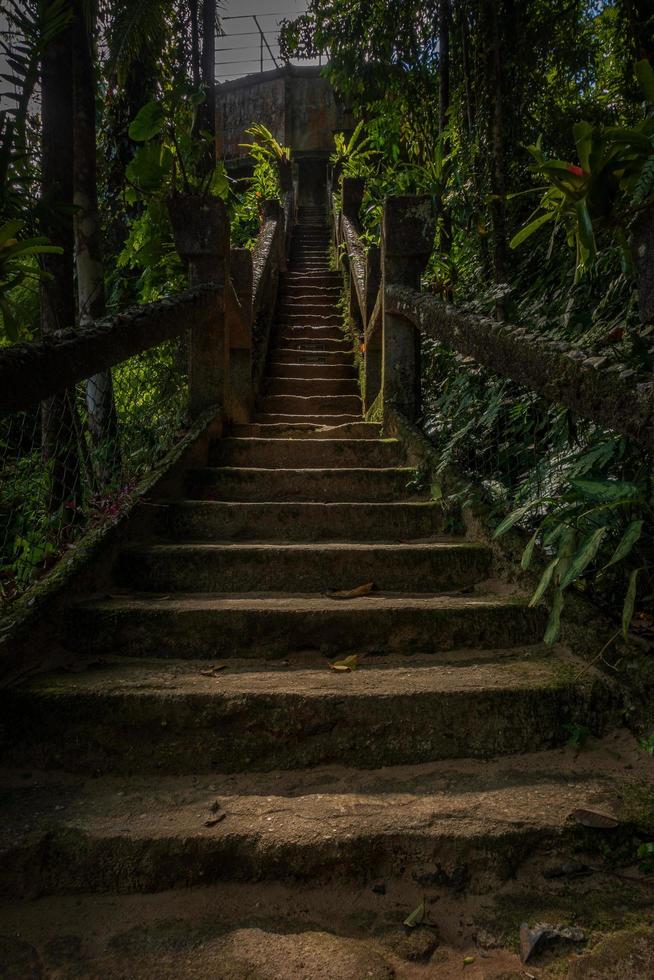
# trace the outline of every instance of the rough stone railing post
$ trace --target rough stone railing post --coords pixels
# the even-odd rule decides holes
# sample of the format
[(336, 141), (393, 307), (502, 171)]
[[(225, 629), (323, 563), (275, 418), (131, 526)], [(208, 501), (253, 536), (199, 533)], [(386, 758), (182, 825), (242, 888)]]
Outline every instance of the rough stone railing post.
[(226, 307), (226, 333), (228, 338), (226, 364), (228, 383), (227, 414), (232, 421), (241, 422), (249, 421), (254, 402), (252, 376), (253, 265), (251, 251), (245, 248), (231, 250), (230, 257), (230, 274), (234, 295), (230, 294), (230, 299)]
[(420, 340), (418, 331), (411, 321), (388, 310), (385, 293), (389, 284), (405, 285), (419, 290), (421, 277), (433, 248), (435, 229), (431, 198), (425, 196), (400, 196), (388, 198), (385, 203), (382, 227), (382, 395), (384, 411), (391, 405), (412, 422), (420, 413)]
[(192, 196), (171, 198), (168, 204), (177, 250), (188, 266), (189, 283), (191, 287), (209, 283), (223, 286), (223, 302), (217, 303), (215, 316), (209, 327), (191, 325), (189, 340), (189, 414), (195, 416), (210, 406), (225, 403), (227, 348), (225, 325), (225, 288), (229, 282), (230, 228), (225, 203), (215, 198), (204, 199)]

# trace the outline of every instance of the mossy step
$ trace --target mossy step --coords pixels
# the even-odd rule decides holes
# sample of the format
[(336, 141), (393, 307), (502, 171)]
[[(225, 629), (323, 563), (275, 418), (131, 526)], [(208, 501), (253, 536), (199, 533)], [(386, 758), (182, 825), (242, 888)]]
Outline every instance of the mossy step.
[(292, 337), (285, 335), (275, 338), (271, 347), (271, 353), (279, 349), (299, 351), (314, 351), (321, 355), (341, 353), (349, 353), (349, 363), (352, 363), (352, 343), (345, 338), (341, 339), (333, 338), (320, 338), (313, 334), (306, 337)]
[(265, 382), (265, 391), (267, 396), (274, 395), (292, 395), (302, 397), (316, 397), (325, 395), (330, 396), (340, 395), (360, 398), (358, 383), (353, 379), (342, 379), (320, 378), (306, 379), (269, 375)]
[[(429, 501), (411, 501), (352, 503), (298, 502), (262, 502), (187, 500), (175, 500), (162, 507), (162, 502), (154, 509), (155, 532), (169, 540), (215, 541), (219, 540), (286, 541), (308, 542), (317, 541), (401, 541), (431, 538), (442, 529), (443, 511), (439, 504)], [(324, 440), (303, 440), (298, 441), (319, 444)]]
[(358, 421), (331, 425), (302, 421), (293, 423), (233, 423), (229, 430), (231, 435), (241, 437), (318, 439), (350, 438), (369, 439), (381, 437), (381, 426), (377, 423)]
[(275, 769), (300, 769), (338, 763), (360, 769), (416, 764), (454, 758), (485, 758), (551, 748), (567, 742), (570, 725), (579, 725), (598, 736), (618, 718), (616, 696), (603, 680), (591, 672), (581, 675), (557, 661), (528, 659), (450, 666), (367, 666), (347, 674), (335, 673), (323, 663), (311, 669), (248, 662), (216, 672), (206, 671), (206, 661), (133, 661), (122, 658), (82, 673), (49, 673), (2, 692), (0, 702), (5, 734), (1, 746), (4, 764), (95, 773), (147, 773), (260, 772)]
[(190, 470), (187, 475), (188, 495), (194, 498), (221, 500), (321, 502), (389, 502), (410, 496), (407, 486), (416, 472), (410, 467), (376, 467), (306, 468), (232, 467), (222, 466)]
[(289, 348), (281, 344), (272, 344), (270, 352), (270, 362), (283, 361), (291, 361), (298, 364), (307, 364), (316, 366), (329, 365), (335, 365), (353, 367), (353, 356), (351, 350), (327, 350), (323, 348), (317, 348), (313, 345), (303, 348), (299, 347)]
[(359, 395), (317, 395), (313, 396), (291, 395), (265, 395), (259, 399), (259, 411), (275, 414), (309, 415), (313, 416), (323, 414), (328, 415), (349, 414), (354, 415), (361, 413), (362, 403)]
[(396, 440), (368, 439), (327, 439), (319, 440), (256, 438), (241, 438), (227, 437), (216, 442), (210, 450), (209, 463), (235, 467), (242, 466), (255, 466), (276, 468), (285, 467), (317, 467), (321, 468), (364, 467), (393, 467), (402, 463), (404, 454), (400, 443)]
[(309, 364), (298, 362), (291, 356), (288, 360), (280, 358), (269, 363), (268, 370), (268, 377), (278, 377), (308, 379), (334, 378), (354, 380), (359, 376), (353, 364)]
[(135, 546), (121, 551), (116, 568), (116, 580), (119, 585), (132, 589), (159, 592), (213, 592), (230, 594), (248, 592), (317, 592), (350, 589), (372, 580), (379, 590), (426, 594), (468, 587), (487, 578), (491, 565), (491, 552), (486, 546), (451, 540), (423, 544), (303, 543), (279, 544), (275, 543), (171, 544)]
[(276, 425), (289, 425), (293, 426), (304, 423), (310, 425), (328, 427), (337, 427), (355, 423), (362, 423), (361, 414), (350, 414), (328, 415), (321, 414), (309, 415), (300, 415), (292, 413), (266, 412), (256, 412), (253, 418), (253, 424)]
[[(523, 863), (543, 857), (554, 847), (562, 864), (588, 836), (569, 817), (578, 808), (594, 808), (624, 818), (620, 831), (591, 831), (596, 848), (625, 836), (634, 824), (623, 800), (652, 776), (652, 767), (638, 757), (636, 744), (623, 736), (609, 746), (600, 741), (580, 755), (572, 750), (536, 752), (491, 764), (462, 760), (362, 771), (344, 759), (341, 767), (324, 767), (310, 773), (276, 771), (241, 775), (100, 777), (85, 780), (62, 773), (4, 773), (1, 780), (3, 840), (0, 851), (0, 894), (10, 899), (84, 892), (152, 892), (222, 881), (305, 881), (356, 884), (355, 900), (364, 901), (360, 887), (380, 879), (415, 883), (433, 876), (437, 868), (458, 868), (471, 892), (493, 892), (501, 882), (514, 878)], [(216, 824), (204, 826), (218, 815), (222, 817)]]
[(99, 654), (119, 652), (123, 655), (203, 659), (245, 657), (287, 658), (295, 653), (304, 655), (368, 654), (375, 657), (421, 654), (442, 662), (484, 657), (482, 651), (495, 658), (538, 641), (543, 634), (545, 615), (544, 608), (530, 609), (525, 601), (489, 595), (418, 597), (406, 598), (388, 594), (371, 596), (364, 599), (335, 601), (320, 596), (264, 595), (249, 597), (218, 597), (210, 595), (170, 595), (162, 597), (117, 594), (105, 599), (88, 600), (68, 608), (64, 634), (66, 647), (84, 654), (91, 648)]
[(314, 340), (320, 345), (326, 340), (345, 340), (342, 328), (342, 321), (340, 317), (330, 317), (302, 316), (296, 317), (288, 316), (279, 319), (275, 340), (276, 344), (283, 345), (286, 341), (307, 340)]

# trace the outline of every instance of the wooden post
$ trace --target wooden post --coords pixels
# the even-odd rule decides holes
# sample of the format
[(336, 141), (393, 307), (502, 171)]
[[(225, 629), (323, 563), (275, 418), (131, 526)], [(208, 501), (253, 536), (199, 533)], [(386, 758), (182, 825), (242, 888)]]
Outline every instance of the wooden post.
[(382, 228), (382, 391), (384, 409), (391, 405), (412, 421), (420, 414), (420, 337), (414, 325), (404, 318), (387, 310), (386, 285), (392, 283), (419, 289), (421, 277), (434, 245), (435, 225), (431, 200), (428, 196), (399, 196), (388, 198), (385, 203)]
[(229, 221), (224, 203), (216, 198), (178, 197), (170, 200), (168, 205), (178, 253), (188, 264), (190, 286), (208, 284), (223, 285), (223, 296), (217, 296), (215, 317), (209, 328), (191, 326), (189, 341), (189, 413), (193, 417), (213, 405), (225, 405), (227, 350), (225, 332), (225, 294), (229, 279)]

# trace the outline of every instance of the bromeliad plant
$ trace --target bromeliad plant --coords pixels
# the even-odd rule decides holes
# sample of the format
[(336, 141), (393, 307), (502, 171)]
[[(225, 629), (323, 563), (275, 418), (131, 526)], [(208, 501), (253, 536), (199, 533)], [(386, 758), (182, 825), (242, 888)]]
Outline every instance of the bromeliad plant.
[(164, 199), (181, 194), (203, 198), (214, 196), (226, 201), (229, 194), (229, 182), (223, 162), (208, 166), (212, 158), (212, 134), (196, 130), (197, 112), (205, 97), (204, 92), (190, 92), (184, 83), (176, 83), (161, 99), (148, 102), (139, 111), (127, 130), (129, 137), (140, 146), (126, 170), (128, 185), (125, 194), (127, 203), (135, 203), (140, 199)]
[(550, 247), (551, 253), (558, 228), (564, 231), (568, 244), (575, 249), (575, 283), (592, 267), (597, 255), (596, 227), (602, 225), (613, 233), (622, 251), (624, 272), (631, 272), (632, 258), (628, 243), (628, 226), (633, 217), (640, 211), (654, 203), (654, 70), (647, 60), (636, 63), (636, 70), (648, 108), (646, 118), (635, 127), (616, 126), (599, 129), (584, 121), (575, 124), (573, 132), (580, 164), (548, 158), (538, 143), (527, 148), (536, 162), (532, 169), (537, 178), (544, 178), (547, 184), (537, 189), (543, 192), (538, 206), (527, 223), (512, 239), (511, 246), (514, 250), (545, 225), (554, 223)]

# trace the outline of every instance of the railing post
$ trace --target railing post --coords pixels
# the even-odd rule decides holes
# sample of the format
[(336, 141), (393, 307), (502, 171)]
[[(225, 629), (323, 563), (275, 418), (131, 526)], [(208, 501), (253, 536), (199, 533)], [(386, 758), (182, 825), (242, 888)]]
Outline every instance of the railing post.
[(223, 286), (222, 297), (216, 295), (216, 311), (210, 327), (191, 325), (189, 333), (189, 412), (192, 417), (213, 405), (225, 403), (227, 348), (225, 325), (225, 295), (229, 277), (230, 227), (225, 204), (217, 198), (179, 197), (170, 199), (168, 204), (177, 250), (188, 266), (189, 283), (192, 287), (207, 284)]
[(420, 339), (418, 331), (410, 321), (388, 310), (386, 287), (391, 283), (419, 289), (421, 276), (433, 248), (435, 229), (431, 198), (424, 196), (399, 196), (388, 198), (385, 203), (382, 228), (382, 395), (384, 410), (391, 405), (412, 421), (418, 417), (420, 410)]
[(231, 250), (230, 257), (230, 275), (234, 293), (230, 289), (226, 309), (226, 332), (228, 339), (226, 366), (228, 382), (228, 414), (231, 421), (242, 422), (249, 421), (254, 402), (252, 376), (252, 347), (253, 275), (252, 252), (245, 248)]

